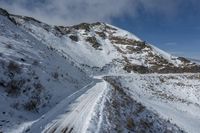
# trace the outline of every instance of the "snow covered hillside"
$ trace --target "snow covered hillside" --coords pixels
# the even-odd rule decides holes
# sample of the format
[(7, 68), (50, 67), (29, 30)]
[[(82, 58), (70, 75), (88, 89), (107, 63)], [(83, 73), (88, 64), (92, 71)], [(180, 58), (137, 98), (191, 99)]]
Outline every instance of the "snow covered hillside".
[(75, 66), (73, 62), (62, 56), (54, 50), (49, 47), (36, 39), (31, 35), (21, 29), (11, 21), (5, 16), (0, 15), (0, 100), (0, 112), (0, 129), (8, 129), (15, 126), (19, 123), (26, 121), (34, 120), (46, 112), (53, 107), (58, 103), (64, 98), (69, 95), (83, 87), (93, 81), (82, 70)]
[(200, 124), (200, 90), (200, 74), (172, 74), (164, 75), (153, 74), (149, 75), (130, 75), (115, 77), (111, 76), (106, 78), (111, 82), (123, 89), (125, 93), (145, 106), (149, 109), (160, 114), (161, 117), (173, 123), (175, 123), (185, 131), (191, 133), (198, 133)]
[(156, 133), (175, 132), (186, 132), (197, 133), (200, 128), (200, 100), (200, 74), (200, 66), (182, 57), (175, 57), (140, 39), (133, 34), (108, 24), (99, 22), (90, 24), (86, 23), (72, 26), (55, 26), (49, 25), (29, 17), (10, 14), (7, 11), (0, 8), (0, 106), (0, 133), (37, 133), (41, 132), (48, 133), (66, 133), (70, 132), (77, 133), (94, 132), (98, 133), (105, 132), (143, 132), (147, 133), (152, 132)]

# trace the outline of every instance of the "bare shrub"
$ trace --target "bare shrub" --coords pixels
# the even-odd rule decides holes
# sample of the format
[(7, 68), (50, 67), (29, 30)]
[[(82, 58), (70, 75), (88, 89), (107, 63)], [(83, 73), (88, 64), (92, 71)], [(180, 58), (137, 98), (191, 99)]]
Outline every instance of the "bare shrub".
[(127, 123), (127, 128), (131, 130), (132, 129), (135, 127), (135, 124), (132, 118), (128, 118)]
[(13, 61), (10, 61), (7, 67), (9, 72), (18, 73), (22, 72), (21, 71), (21, 69), (20, 65)]
[(36, 91), (37, 89), (38, 94), (39, 93), (43, 92), (41, 91), (44, 90), (44, 86), (39, 82), (40, 83), (35, 83), (34, 85)]
[(18, 96), (20, 93), (21, 89), (25, 83), (25, 80), (21, 79), (23, 80), (11, 80), (11, 81), (7, 83), (6, 90), (6, 92), (9, 94), (7, 95), (14, 96)]
[(58, 79), (59, 75), (58, 72), (54, 72), (52, 75), (54, 79)]
[(37, 108), (37, 104), (38, 106), (37, 100), (31, 99), (31, 100), (24, 104), (24, 108), (29, 111), (34, 111), (35, 110), (36, 112)]

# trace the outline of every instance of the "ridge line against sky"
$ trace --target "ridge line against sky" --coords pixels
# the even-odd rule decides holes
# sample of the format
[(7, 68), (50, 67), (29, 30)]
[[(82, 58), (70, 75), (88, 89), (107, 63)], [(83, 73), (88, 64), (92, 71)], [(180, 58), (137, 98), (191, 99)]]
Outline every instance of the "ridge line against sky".
[(200, 59), (200, 0), (122, 0), (63, 0), (16, 0), (12, 1), (4, 0), (0, 0), (0, 6), (6, 9), (10, 12), (14, 14), (24, 15), (31, 16), (44, 22), (56, 25), (72, 25), (77, 24), (83, 22), (95, 22), (97, 21), (109, 23), (119, 27), (127, 30), (137, 35), (142, 39), (147, 41), (153, 44), (166, 51), (179, 56), (187, 56), (193, 58)]

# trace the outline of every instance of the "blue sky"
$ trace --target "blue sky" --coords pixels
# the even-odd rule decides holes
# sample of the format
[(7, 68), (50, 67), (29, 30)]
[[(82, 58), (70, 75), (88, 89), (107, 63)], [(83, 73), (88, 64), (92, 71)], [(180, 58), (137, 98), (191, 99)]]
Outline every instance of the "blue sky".
[(137, 16), (132, 18), (133, 17), (125, 16), (120, 18), (122, 19), (114, 18), (113, 23), (117, 26), (121, 27), (130, 31), (134, 33), (140, 37), (140, 38), (144, 39), (160, 48), (165, 50), (173, 54), (181, 56), (185, 56), (193, 58), (200, 59), (200, 1), (194, 1), (194, 3), (188, 0), (183, 0), (181, 4), (177, 10), (176, 11), (175, 10), (176, 14), (175, 16), (169, 16), (161, 15), (158, 13), (148, 13), (144, 11), (140, 11), (138, 15)]
[(19, 14), (31, 16), (48, 23), (56, 25), (68, 25), (77, 24), (83, 22), (94, 22), (98, 21), (110, 23), (116, 26), (120, 27), (129, 31), (140, 37), (142, 39), (157, 46), (162, 49), (173, 54), (181, 56), (185, 56), (193, 58), (200, 59), (200, 0), (11, 0), (13, 1), (5, 0), (0, 0), (0, 6), (15, 14)]

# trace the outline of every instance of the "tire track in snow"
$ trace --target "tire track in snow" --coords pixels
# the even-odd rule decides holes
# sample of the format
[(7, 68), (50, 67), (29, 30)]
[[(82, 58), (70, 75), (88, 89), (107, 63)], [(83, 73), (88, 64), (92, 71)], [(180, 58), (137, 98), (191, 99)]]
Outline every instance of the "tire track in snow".
[(61, 118), (57, 120), (52, 124), (48, 125), (44, 130), (43, 132), (45, 133), (52, 132), (56, 133), (67, 132), (82, 133), (86, 132), (93, 114), (95, 107), (98, 103), (102, 96), (106, 87), (106, 82), (102, 82), (104, 81), (97, 83), (95, 83), (97, 84), (83, 94), (72, 104), (68, 107), (67, 113), (63, 114), (58, 117)]
[(100, 111), (100, 115), (99, 113), (100, 117), (99, 115), (99, 120), (97, 124), (97, 131), (96, 129), (95, 133), (100, 133), (101, 126), (103, 121), (103, 110), (105, 106), (106, 97), (108, 90), (108, 85), (106, 81), (104, 79), (104, 81), (106, 85), (106, 90), (104, 92), (103, 97), (101, 102)]
[(12, 132), (30, 132), (28, 133), (42, 132), (46, 126), (52, 125), (56, 123), (57, 119), (59, 119), (58, 116), (65, 113), (67, 108), (68, 108), (70, 104), (92, 87), (95, 86), (96, 83), (100, 81), (97, 80), (95, 81), (93, 81), (81, 89), (72, 94), (64, 99), (51, 110), (45, 114), (33, 123), (32, 124), (27, 126), (20, 130), (16, 129)]

